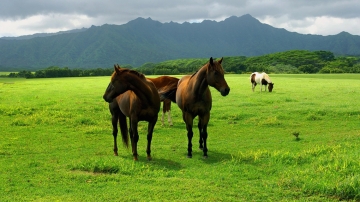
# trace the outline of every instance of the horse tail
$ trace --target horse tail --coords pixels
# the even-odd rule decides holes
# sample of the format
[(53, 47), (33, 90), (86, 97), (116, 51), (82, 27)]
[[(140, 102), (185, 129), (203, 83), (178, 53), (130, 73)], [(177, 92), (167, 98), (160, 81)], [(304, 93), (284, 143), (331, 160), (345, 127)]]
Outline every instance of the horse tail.
[(127, 118), (121, 111), (122, 110), (118, 110), (120, 111), (119, 115), (119, 121), (121, 133), (122, 139), (123, 144), (127, 147), (128, 147), (129, 141), (128, 131), (127, 124)]
[(177, 86), (173, 86), (168, 88), (164, 88), (159, 92), (160, 98), (161, 100), (168, 99), (169, 99), (173, 102), (176, 103), (176, 96)]

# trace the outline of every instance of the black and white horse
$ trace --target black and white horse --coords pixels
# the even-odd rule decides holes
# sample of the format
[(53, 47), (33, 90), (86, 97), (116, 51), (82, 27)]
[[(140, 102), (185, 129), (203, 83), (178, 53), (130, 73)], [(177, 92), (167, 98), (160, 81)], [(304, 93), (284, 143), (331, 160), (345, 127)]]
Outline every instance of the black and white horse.
[(260, 84), (260, 92), (262, 92), (262, 85), (265, 85), (265, 90), (266, 92), (266, 87), (268, 84), (268, 88), (269, 92), (272, 92), (273, 86), (274, 88), (274, 83), (271, 81), (269, 76), (264, 72), (261, 73), (255, 72), (250, 75), (250, 80), (252, 84), (252, 90), (254, 93), (254, 89), (257, 84)]

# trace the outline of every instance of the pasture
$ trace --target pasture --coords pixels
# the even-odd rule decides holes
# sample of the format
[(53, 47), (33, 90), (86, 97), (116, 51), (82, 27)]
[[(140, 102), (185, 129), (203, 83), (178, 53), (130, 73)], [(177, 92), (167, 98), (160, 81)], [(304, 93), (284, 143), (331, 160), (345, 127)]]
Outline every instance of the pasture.
[[(272, 93), (259, 91), (258, 85), (252, 93), (249, 75), (225, 75), (231, 90), (228, 96), (223, 97), (212, 87), (213, 104), (208, 130), (208, 158), (204, 160), (201, 150), (197, 150), (199, 134), (194, 121), (193, 158), (187, 158), (187, 141), (185, 125), (182, 119), (180, 110), (176, 104), (172, 104), (172, 114), (173, 126), (160, 126), (161, 109), (154, 131), (152, 145), (152, 161), (146, 161), (146, 122), (139, 122), (139, 140), (138, 145), (139, 161), (133, 161), (131, 150), (123, 147), (119, 138), (119, 156), (114, 156), (111, 118), (108, 107), (102, 96), (109, 82), (109, 77), (39, 79), (14, 79), (0, 78), (0, 201), (265, 201), (317, 201), (360, 200), (360, 74), (325, 75), (269, 75), (275, 84)], [(297, 138), (293, 134), (299, 134)]]

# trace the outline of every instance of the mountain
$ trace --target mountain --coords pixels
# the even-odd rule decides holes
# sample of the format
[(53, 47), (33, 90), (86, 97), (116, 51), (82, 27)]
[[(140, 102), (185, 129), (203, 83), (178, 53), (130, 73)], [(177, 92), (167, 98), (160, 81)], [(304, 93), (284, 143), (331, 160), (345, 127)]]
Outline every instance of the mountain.
[(56, 35), (68, 33), (74, 33), (81, 32), (87, 30), (87, 28), (80, 28), (82, 29), (77, 29), (65, 31), (61, 31), (54, 33), (38, 33), (30, 35), (26, 35), (17, 37), (4, 37), (0, 38), (0, 39), (11, 40), (17, 40), (30, 39), (38, 37), (43, 37)]
[(273, 27), (262, 23), (250, 15), (244, 15), (240, 17), (232, 16), (220, 22), (206, 20), (200, 23), (190, 23), (186, 22), (181, 24), (172, 22), (166, 23), (161, 23), (150, 18), (138, 18), (123, 25), (113, 25), (105, 24), (101, 26), (95, 26), (76, 32), (70, 32), (53, 35), (41, 36), (18, 40), (0, 38), (0, 70), (19, 69), (39, 69), (54, 66), (74, 68), (84, 68), (111, 67), (115, 64), (126, 65), (137, 67), (147, 62), (159, 62), (167, 60), (182, 58), (201, 58), (231, 56), (255, 56), (290, 50), (325, 50), (341, 55), (360, 55), (360, 36), (354, 35), (344, 32), (332, 36), (310, 35), (305, 35)]

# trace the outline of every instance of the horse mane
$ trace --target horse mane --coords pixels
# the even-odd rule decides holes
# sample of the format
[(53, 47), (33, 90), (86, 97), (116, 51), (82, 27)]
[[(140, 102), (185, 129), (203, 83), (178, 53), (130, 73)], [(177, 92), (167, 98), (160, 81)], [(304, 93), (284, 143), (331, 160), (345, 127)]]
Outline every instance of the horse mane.
[[(142, 79), (146, 79), (144, 74), (141, 73), (137, 71), (129, 69), (123, 68), (121, 68), (121, 71), (130, 73), (135, 75), (141, 78)], [(112, 80), (114, 76), (115, 76), (116, 72), (117, 71), (114, 71), (111, 77)]]
[[(192, 74), (190, 78), (191, 78), (200, 70), (195, 71), (193, 74)], [(200, 69), (201, 69), (201, 68), (200, 67)]]
[(267, 76), (269, 75), (264, 72), (262, 72), (263, 78), (264, 79), (269, 83), (273, 83), (272, 82), (269, 76)]
[[(207, 69), (210, 65), (210, 62), (208, 62), (200, 68), (191, 75), (190, 80), (198, 71), (206, 66), (207, 66)], [(215, 70), (222, 72), (220, 73), (224, 73), (224, 70), (221, 68), (220, 68), (216, 65), (213, 66), (217, 69)], [(214, 63), (218, 63), (218, 61), (214, 60)], [(219, 66), (221, 66), (220, 64)]]

